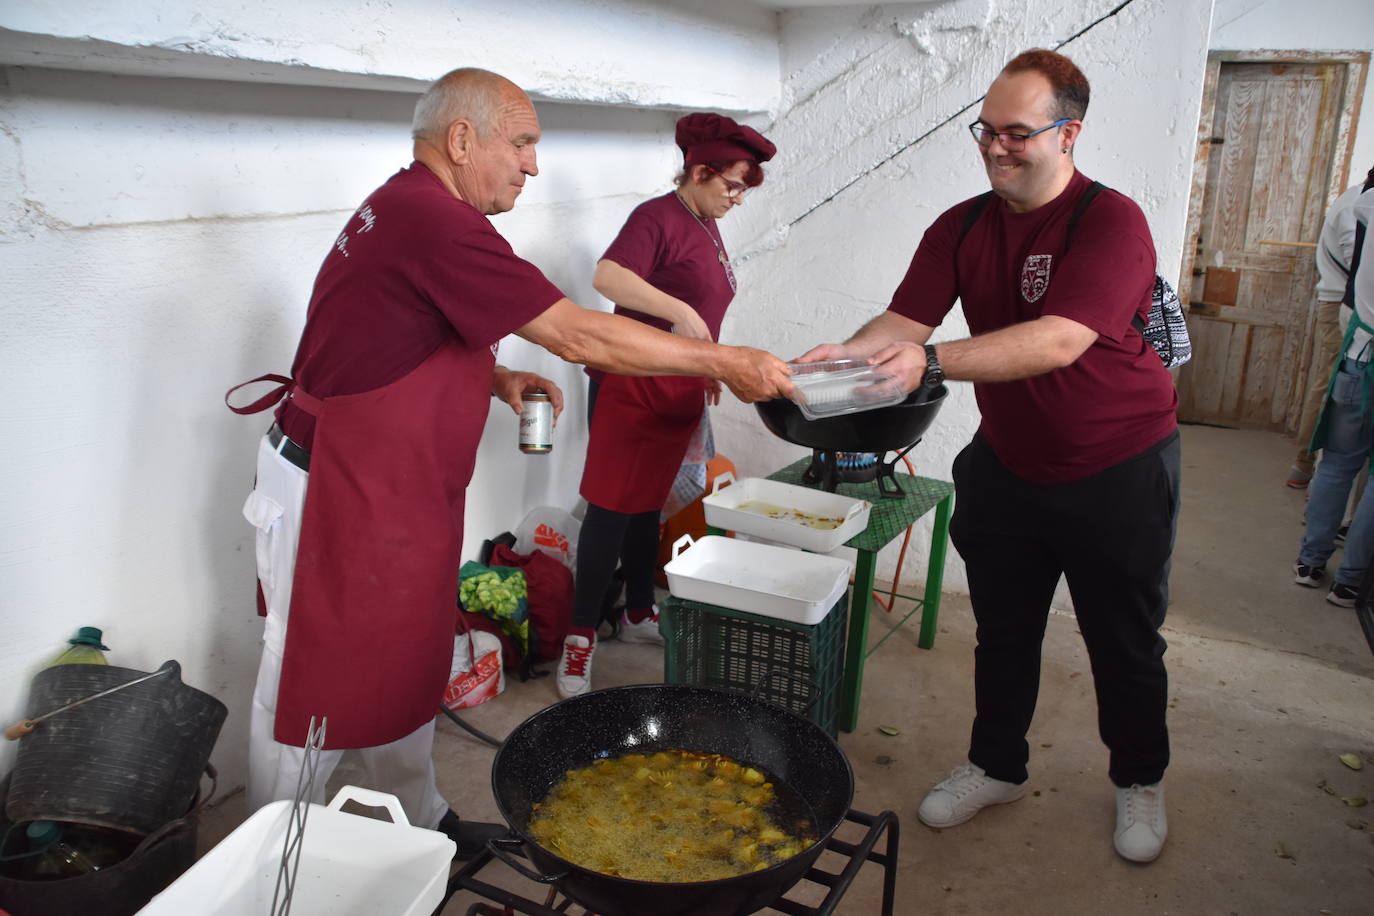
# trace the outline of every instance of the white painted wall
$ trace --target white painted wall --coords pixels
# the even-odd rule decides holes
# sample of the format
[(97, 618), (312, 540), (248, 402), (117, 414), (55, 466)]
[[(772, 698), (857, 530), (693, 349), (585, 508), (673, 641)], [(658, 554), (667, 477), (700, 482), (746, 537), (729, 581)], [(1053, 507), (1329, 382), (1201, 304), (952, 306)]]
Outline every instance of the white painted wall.
[[(591, 267), (635, 204), (668, 188), (680, 159), (671, 138), (676, 112), (644, 105), (746, 110), (771, 105), (778, 91), (775, 16), (757, 11), (677, 12), (646, 3), (448, 4), (442, 13), (420, 1), (390, 4), (383, 19), (376, 4), (212, 4), (183, 15), (184, 4), (144, 2), (108, 14), (103, 3), (6, 4), (0, 10), (0, 330), (0, 503), (6, 507), (0, 534), (0, 717), (21, 718), (29, 677), (82, 624), (105, 629), (113, 663), (149, 670), (169, 657), (182, 662), (186, 681), (223, 699), (232, 710), (214, 757), (227, 788), (243, 782), (246, 711), (262, 628), (253, 613), (252, 537), (238, 510), (252, 481), (254, 446), (269, 420), (231, 415), (220, 400), (230, 385), (268, 371), (288, 371), (316, 268), (340, 227), (364, 196), (410, 159), (409, 126), (414, 100), (425, 81), (458, 64), (486, 63), (565, 101), (537, 103), (546, 134), (540, 146), (541, 172), (497, 227), (576, 301), (604, 307), (590, 286)], [(512, 338), (503, 345), (502, 361), (555, 377), (571, 396), (551, 457), (521, 456), (512, 413), (494, 408), (469, 497), (468, 553), (538, 504), (574, 505), (585, 443), (582, 372)], [(684, 66), (688, 48), (708, 65), (705, 76)], [(0, 742), (0, 770), (8, 768), (17, 746)]]
[[(487, 64), (534, 89), (544, 124), (540, 175), (496, 226), (576, 300), (597, 305), (589, 280), (594, 261), (634, 204), (665, 189), (677, 163), (671, 128), (681, 108), (719, 107), (763, 124), (782, 150), (765, 187), (722, 226), (738, 261), (742, 288), (724, 337), (795, 355), (819, 340), (840, 338), (884, 306), (924, 228), (942, 209), (984, 187), (962, 112), (1014, 52), (1064, 39), (1112, 9), (1117, 0), (951, 0), (895, 6), (773, 12), (751, 4), (543, 0), (520, 4), (394, 2), (274, 5), (213, 0), (195, 5), (143, 0), (114, 8), (91, 0), (0, 5), (0, 381), (0, 500), (7, 509), (0, 539), (0, 716), (20, 717), (29, 677), (78, 625), (103, 626), (116, 663), (149, 670), (168, 657), (182, 661), (187, 681), (222, 697), (232, 710), (215, 756), (227, 787), (242, 782), (246, 707), (258, 653), (250, 530), (238, 515), (264, 419), (232, 416), (219, 400), (232, 383), (289, 365), (315, 270), (342, 222), (365, 194), (407, 161), (410, 108), (421, 84), (456, 64)], [(1164, 266), (1177, 267), (1211, 0), (1139, 0), (1068, 47), (1094, 82), (1094, 101), (1078, 156), (1084, 171), (1136, 196), (1152, 219)], [(468, 552), (539, 504), (572, 505), (585, 441), (580, 373), (513, 339), (503, 345), (502, 362), (541, 369), (574, 393), (552, 457), (519, 456), (513, 415), (494, 410), (469, 496)], [(766, 473), (799, 452), (763, 433), (747, 407), (717, 412), (718, 443), (748, 473)], [(977, 424), (971, 397), (961, 390), (917, 453), (919, 473), (947, 478), (949, 461)], [(963, 588), (963, 570), (952, 553), (948, 587)], [(0, 771), (13, 759), (11, 745), (0, 747)], [(955, 319), (939, 335), (964, 333)]]
[[(1374, 51), (1374, 5), (1366, 0), (1304, 0), (1300, 3), (1289, 0), (1216, 0), (1212, 21), (1211, 50), (1238, 50)], [(1361, 181), (1374, 163), (1374, 80), (1367, 84), (1359, 116), (1347, 185)]]
[[(767, 183), (726, 231), (740, 260), (741, 295), (727, 319), (725, 331), (740, 340), (767, 340), (782, 356), (796, 356), (819, 341), (843, 339), (886, 307), (926, 227), (946, 208), (987, 188), (986, 176), (966, 126), (978, 116), (977, 102), (1007, 59), (1030, 47), (1054, 47), (1119, 6), (1119, 0), (1056, 1), (952, 0), (935, 5), (792, 11), (782, 14), (783, 107), (768, 131), (781, 151)], [(1081, 66), (1092, 86), (1092, 100), (1074, 156), (1081, 171), (1135, 198), (1151, 221), (1162, 274), (1179, 272), (1211, 8), (1210, 0), (1138, 0), (1061, 49)], [(941, 416), (911, 456), (918, 474), (948, 480), (952, 459), (977, 429), (978, 415), (970, 386), (956, 383)], [(802, 455), (804, 450), (777, 440), (758, 440), (752, 409), (732, 403), (717, 412), (717, 441), (746, 474), (764, 473)], [(933, 512), (910, 547), (903, 582), (923, 581)], [(957, 307), (933, 337), (937, 341), (967, 336), (967, 327)], [(946, 590), (967, 590), (963, 564), (951, 551), (944, 578)], [(890, 577), (896, 566), (900, 538), (880, 558), (879, 577)]]

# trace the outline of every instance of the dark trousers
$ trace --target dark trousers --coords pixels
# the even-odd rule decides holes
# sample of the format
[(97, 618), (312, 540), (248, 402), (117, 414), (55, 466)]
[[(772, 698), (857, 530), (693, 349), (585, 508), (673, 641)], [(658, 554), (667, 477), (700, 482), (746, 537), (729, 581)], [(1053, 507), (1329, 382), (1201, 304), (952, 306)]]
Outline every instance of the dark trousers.
[(1159, 782), (1168, 763), (1166, 644), (1158, 632), (1166, 614), (1168, 575), (1179, 503), (1180, 449), (1177, 432), (1153, 448), (1084, 480), (1049, 486), (1034, 485), (1012, 475), (979, 436), (954, 459), (956, 506), (950, 529), (951, 539), (965, 562), (977, 628), (975, 659), (976, 712), (968, 758), (994, 778), (1020, 784), (1028, 778), (1029, 747), (1026, 738), (1036, 706), (1040, 676), (1041, 647), (1051, 601), (1061, 574), (1065, 577), (1090, 660), (1097, 700), (1099, 733), (1110, 752), (1109, 777), (1118, 787)]
[[(626, 515), (589, 503), (579, 534), (576, 564), (576, 587), (572, 621), (575, 626), (595, 627), (600, 620), (602, 605), (619, 564), (626, 577), (626, 607), (633, 609), (650, 607), (654, 600), (654, 575), (658, 558), (660, 512), (656, 510)], [(594, 379), (589, 384), (588, 413), (589, 425), (595, 408), (599, 385)]]

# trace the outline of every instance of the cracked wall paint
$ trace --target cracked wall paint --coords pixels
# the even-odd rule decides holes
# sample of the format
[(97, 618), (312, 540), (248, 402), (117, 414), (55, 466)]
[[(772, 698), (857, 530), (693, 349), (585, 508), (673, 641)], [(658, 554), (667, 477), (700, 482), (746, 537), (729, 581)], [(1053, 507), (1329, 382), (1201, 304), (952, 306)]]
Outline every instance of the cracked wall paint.
[[(776, 108), (778, 50), (775, 14), (752, 5), (716, 0), (681, 5), (599, 0), (530, 0), (517, 4), (459, 0), (439, 6), (419, 0), (387, 3), (331, 3), (309, 0), (284, 5), (257, 0), (205, 0), (192, 6), (175, 0), (151, 0), (114, 6), (99, 0), (32, 0), (0, 7), (0, 63), (41, 63), (19, 53), (42, 44), (48, 54), (63, 56), (63, 65), (160, 76), (159, 66), (167, 56), (185, 56), (217, 63), (220, 78), (254, 80), (264, 64), (270, 80), (293, 68), (297, 82), (359, 85), (348, 77), (376, 78), (380, 87), (412, 91), (457, 65), (483, 66), (509, 76), (537, 97), (567, 101), (759, 111)], [(79, 63), (83, 50), (97, 62)]]
[[(763, 340), (783, 357), (794, 357), (819, 342), (842, 339), (886, 306), (924, 230), (942, 210), (987, 188), (982, 166), (964, 125), (977, 117), (977, 101), (1005, 61), (1028, 46), (1054, 46), (1117, 9), (1122, 0), (1105, 0), (1067, 5), (1041, 0), (1014, 6), (994, 0), (950, 0), (933, 7), (785, 13), (782, 20), (785, 107), (767, 130), (780, 149), (768, 182), (728, 231), (739, 265), (741, 295), (755, 306), (732, 308), (724, 333), (741, 341)], [(1211, 0), (1137, 0), (1062, 49), (1081, 65), (1093, 86), (1093, 99), (1076, 157), (1080, 170), (1135, 197), (1151, 222), (1163, 273), (1178, 272), (1205, 55)], [(939, 421), (913, 453), (920, 474), (947, 479), (952, 458), (971, 436), (979, 419), (969, 385), (956, 385)], [(717, 412), (717, 442), (725, 454), (745, 454), (744, 474), (764, 473), (802, 454), (779, 440), (758, 443), (752, 409), (730, 404)], [(929, 519), (908, 558), (904, 581), (922, 578)], [(968, 330), (956, 308), (934, 339), (965, 337)], [(952, 552), (945, 587), (965, 589), (962, 564)], [(880, 576), (893, 574), (896, 545), (880, 558)], [(1141, 55), (1138, 48), (1168, 45), (1171, 55)]]

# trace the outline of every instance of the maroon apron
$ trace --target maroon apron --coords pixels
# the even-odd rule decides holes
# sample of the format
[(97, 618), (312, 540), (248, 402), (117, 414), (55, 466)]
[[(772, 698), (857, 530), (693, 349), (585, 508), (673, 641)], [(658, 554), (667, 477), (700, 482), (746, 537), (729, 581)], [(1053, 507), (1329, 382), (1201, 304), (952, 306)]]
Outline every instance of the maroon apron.
[(402, 738), (433, 718), (450, 672), (457, 615), (456, 594), (463, 531), (464, 499), (488, 411), (494, 356), (489, 348), (465, 349), (455, 340), (439, 348), (413, 371), (387, 386), (363, 393), (318, 399), (290, 384), (291, 403), (314, 416), (316, 421), (278, 695), (274, 738), (283, 744), (303, 746), (310, 716), (328, 716), (327, 748), (375, 747)]
[(693, 435), (705, 409), (706, 381), (699, 377), (635, 377), (607, 373), (597, 393), (580, 493), (590, 503), (613, 511), (628, 514), (662, 510)]

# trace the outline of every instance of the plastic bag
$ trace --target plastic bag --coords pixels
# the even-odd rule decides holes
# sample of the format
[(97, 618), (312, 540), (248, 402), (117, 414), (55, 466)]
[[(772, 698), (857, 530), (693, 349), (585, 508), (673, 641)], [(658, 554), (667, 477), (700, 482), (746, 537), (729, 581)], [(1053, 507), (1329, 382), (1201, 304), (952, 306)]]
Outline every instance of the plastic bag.
[(514, 549), (516, 553), (528, 554), (537, 550), (558, 559), (570, 570), (575, 571), (576, 547), (581, 525), (569, 512), (550, 506), (541, 506), (530, 510), (515, 531), (516, 541)]
[(457, 634), (454, 643), (454, 656), (449, 681), (442, 698), (443, 706), (454, 710), (478, 705), (499, 695), (505, 687), (500, 639), (490, 633), (476, 630)]

